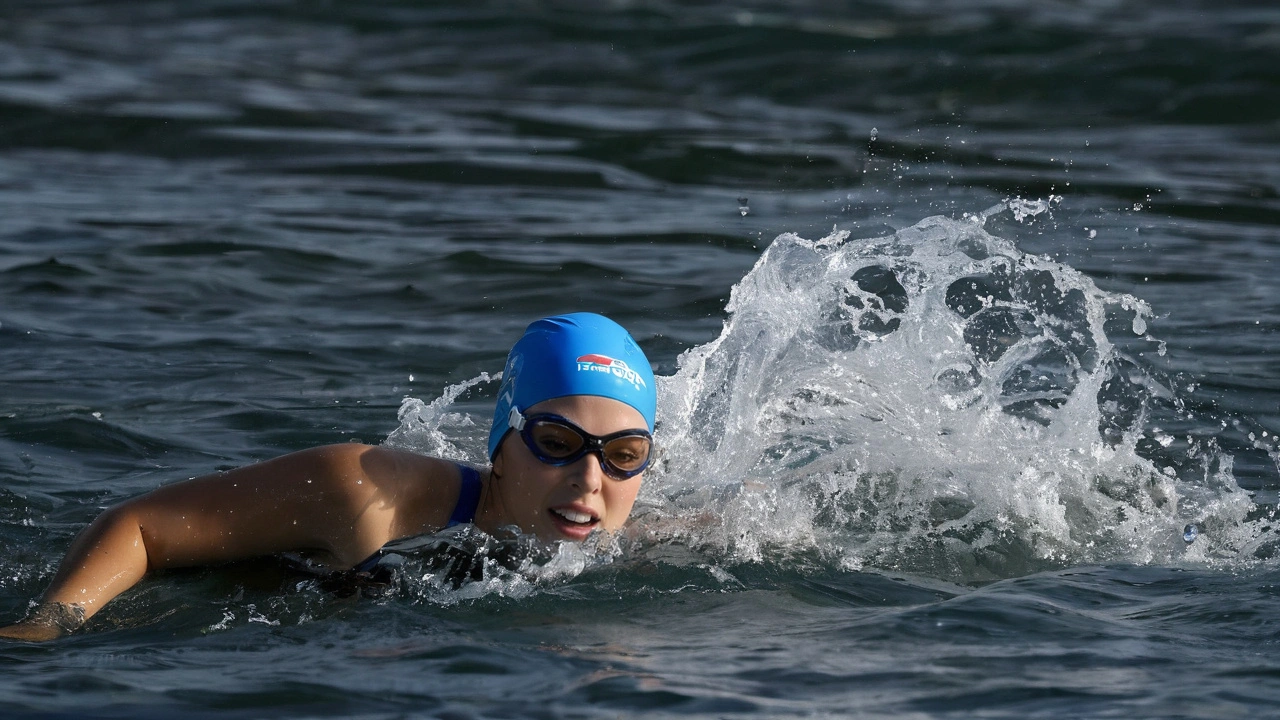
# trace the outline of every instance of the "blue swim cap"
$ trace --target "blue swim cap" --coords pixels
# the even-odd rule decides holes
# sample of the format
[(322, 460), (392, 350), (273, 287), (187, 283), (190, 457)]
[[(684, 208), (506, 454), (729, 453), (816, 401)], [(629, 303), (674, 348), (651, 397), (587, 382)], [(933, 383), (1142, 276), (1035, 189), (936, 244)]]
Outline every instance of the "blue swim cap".
[(513, 406), (524, 413), (530, 406), (546, 400), (573, 395), (591, 395), (615, 399), (636, 409), (644, 418), (651, 433), (654, 429), (656, 406), (656, 387), (651, 367), (643, 352), (626, 330), (612, 320), (593, 313), (573, 313), (538, 320), (529, 325), (524, 334), (511, 350), (506, 363), (489, 438), (489, 455), (492, 459), (509, 427), (509, 415)]

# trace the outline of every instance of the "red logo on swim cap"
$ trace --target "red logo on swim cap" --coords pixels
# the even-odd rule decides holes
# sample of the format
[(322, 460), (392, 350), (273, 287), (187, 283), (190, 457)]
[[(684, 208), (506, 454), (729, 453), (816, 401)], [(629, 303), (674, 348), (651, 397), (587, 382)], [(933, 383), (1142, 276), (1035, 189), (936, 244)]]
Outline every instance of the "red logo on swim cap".
[(613, 358), (597, 354), (587, 354), (577, 358), (577, 363), (591, 363), (606, 366), (612, 365), (615, 361)]

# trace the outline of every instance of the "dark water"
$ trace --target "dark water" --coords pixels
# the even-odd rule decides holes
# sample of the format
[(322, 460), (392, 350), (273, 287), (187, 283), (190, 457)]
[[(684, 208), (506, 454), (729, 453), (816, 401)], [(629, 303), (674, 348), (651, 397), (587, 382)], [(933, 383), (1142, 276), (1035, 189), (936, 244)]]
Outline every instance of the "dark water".
[[(500, 365), (525, 323), (541, 314), (590, 308), (631, 328), (663, 376), (667, 462), (650, 476), (630, 539), (611, 561), (564, 549), (543, 573), (504, 575), (454, 591), (409, 572), (382, 598), (343, 597), (263, 564), (160, 575), (125, 595), (75, 636), (45, 646), (0, 646), (0, 714), (9, 717), (607, 717), (641, 715), (863, 717), (1269, 717), (1280, 694), (1280, 574), (1270, 520), (1279, 491), (1280, 363), (1276, 359), (1280, 281), (1280, 10), (1255, 2), (949, 2), (923, 3), (475, 3), (7, 2), (0, 5), (0, 621), (19, 617), (46, 584), (72, 536), (104, 507), (160, 484), (326, 442), (393, 442), (475, 459), (494, 386), (482, 381), (437, 408), (396, 415), (404, 397), (430, 402)], [(945, 294), (962, 278), (1008, 277), (1002, 317)], [(786, 232), (814, 241), (847, 230), (818, 249), (773, 240)], [(982, 214), (1013, 197), (1042, 202)], [(825, 285), (831, 267), (849, 282)]]

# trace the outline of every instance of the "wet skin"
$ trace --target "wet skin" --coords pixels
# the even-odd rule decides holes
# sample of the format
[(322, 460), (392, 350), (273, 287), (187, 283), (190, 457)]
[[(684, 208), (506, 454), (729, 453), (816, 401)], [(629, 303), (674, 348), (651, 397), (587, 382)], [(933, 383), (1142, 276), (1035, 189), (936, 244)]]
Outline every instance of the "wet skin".
[[(475, 522), (482, 529), (490, 532), (504, 525), (514, 525), (547, 541), (562, 540), (581, 541), (596, 529), (617, 530), (626, 522), (641, 486), (643, 474), (622, 481), (605, 474), (598, 455), (588, 454), (571, 464), (557, 467), (542, 463), (531, 453), (517, 433), (509, 432), (499, 447), (485, 493), (491, 496), (482, 503)], [(642, 415), (632, 407), (616, 400), (594, 396), (571, 396), (541, 402), (525, 410), (526, 416), (541, 413), (557, 414), (573, 422), (587, 432), (599, 436), (647, 426)]]

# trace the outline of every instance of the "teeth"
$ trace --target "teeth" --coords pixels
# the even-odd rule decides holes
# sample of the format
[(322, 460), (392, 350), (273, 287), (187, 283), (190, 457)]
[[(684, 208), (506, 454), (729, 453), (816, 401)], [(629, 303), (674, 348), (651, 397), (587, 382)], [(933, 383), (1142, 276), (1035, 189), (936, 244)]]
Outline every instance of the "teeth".
[(570, 510), (553, 508), (551, 511), (571, 522), (580, 524), (589, 522), (593, 519), (590, 514), (577, 512)]

